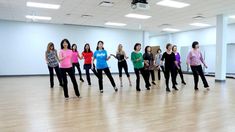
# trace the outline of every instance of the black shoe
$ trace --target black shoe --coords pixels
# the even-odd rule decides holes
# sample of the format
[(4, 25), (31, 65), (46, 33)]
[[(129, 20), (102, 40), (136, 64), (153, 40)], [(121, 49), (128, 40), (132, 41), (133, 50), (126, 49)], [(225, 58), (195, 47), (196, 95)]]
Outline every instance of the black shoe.
[(150, 90), (150, 88), (148, 87), (145, 89)]
[(53, 88), (55, 86), (51, 85), (50, 88)]
[(115, 92), (119, 91), (118, 90), (118, 88), (114, 87)]
[(176, 83), (175, 81), (175, 85), (178, 85), (177, 81)]
[(177, 87), (175, 86), (172, 87), (172, 88), (177, 91), (178, 91)]
[(166, 88), (167, 93), (168, 92), (170, 92), (172, 91), (168, 88)]
[(136, 89), (136, 91), (141, 91), (141, 89)]
[(182, 84), (186, 85), (186, 82), (183, 81)]
[(153, 81), (152, 84), (155, 85), (157, 84)]
[(85, 82), (84, 81), (81, 77), (80, 80), (81, 82)]
[(196, 92), (197, 91), (200, 90), (198, 88), (194, 88)]
[(62, 87), (63, 87), (63, 84), (58, 84)]
[(100, 93), (103, 93), (103, 90), (100, 90)]

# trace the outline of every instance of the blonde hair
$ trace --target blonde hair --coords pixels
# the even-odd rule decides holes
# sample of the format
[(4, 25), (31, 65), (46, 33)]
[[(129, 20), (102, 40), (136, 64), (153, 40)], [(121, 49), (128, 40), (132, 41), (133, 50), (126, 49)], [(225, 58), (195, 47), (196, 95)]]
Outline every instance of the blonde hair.
[(117, 53), (125, 54), (124, 53), (124, 51), (122, 47), (123, 47), (122, 44), (119, 44), (118, 46)]

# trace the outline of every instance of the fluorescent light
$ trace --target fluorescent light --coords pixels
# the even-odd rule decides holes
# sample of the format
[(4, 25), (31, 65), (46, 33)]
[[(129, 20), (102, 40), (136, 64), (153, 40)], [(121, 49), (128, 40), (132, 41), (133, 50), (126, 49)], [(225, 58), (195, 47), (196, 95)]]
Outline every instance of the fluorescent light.
[(53, 18), (44, 16), (37, 16), (28, 15), (24, 16), (28, 19), (39, 20), (51, 20)]
[(235, 19), (235, 15), (231, 16), (228, 17), (234, 19)]
[(176, 32), (181, 31), (179, 29), (169, 28), (165, 28), (161, 31), (163, 31)]
[(183, 8), (189, 6), (190, 6), (190, 4), (182, 2), (180, 2), (172, 0), (163, 0), (155, 4), (162, 6), (170, 7), (175, 8)]
[(120, 23), (110, 22), (106, 22), (105, 25), (116, 26), (126, 26), (128, 24)]
[(25, 4), (29, 7), (43, 8), (52, 9), (59, 9), (60, 7), (60, 5), (53, 4), (43, 3), (29, 2), (28, 2)]
[(130, 13), (130, 14), (125, 15), (125, 17), (133, 18), (140, 19), (148, 19), (152, 17), (152, 16), (145, 15), (135, 14)]
[(193, 26), (202, 27), (207, 27), (212, 25), (201, 23), (192, 23), (189, 25)]

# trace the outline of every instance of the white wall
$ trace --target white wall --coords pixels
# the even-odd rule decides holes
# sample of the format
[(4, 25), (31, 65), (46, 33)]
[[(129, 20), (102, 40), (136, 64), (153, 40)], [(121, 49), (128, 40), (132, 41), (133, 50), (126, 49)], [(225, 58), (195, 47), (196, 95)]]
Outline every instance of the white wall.
[[(170, 42), (177, 45), (180, 52), (180, 48), (182, 47), (187, 48), (185, 47), (189, 47), (190, 50), (193, 41), (199, 41), (199, 42), (201, 46), (201, 50), (204, 50), (205, 54), (205, 59), (208, 60), (207, 63), (209, 67), (209, 68), (205, 70), (208, 72), (215, 72), (215, 62), (216, 56), (215, 54), (216, 50), (215, 46), (216, 42), (216, 28), (214, 27), (210, 28), (188, 31), (184, 32), (174, 33), (170, 35), (166, 35), (156, 36), (150, 38), (150, 42), (153, 44), (157, 44), (161, 46), (163, 50), (164, 47), (165, 49), (165, 44), (169, 42)], [(228, 50), (227, 54), (228, 58), (227, 62), (230, 62), (230, 63), (227, 64), (227, 73), (235, 73), (234, 71), (235, 63), (231, 63), (232, 60), (230, 59), (235, 57), (233, 52), (231, 52), (231, 49), (235, 49), (235, 45), (230, 46), (229, 45)], [(228, 26), (228, 43), (235, 43), (235, 36), (234, 38), (235, 30), (235, 24), (232, 24)], [(186, 56), (186, 54), (181, 54), (181, 56)]]
[[(0, 75), (21, 75), (44, 74), (48, 74), (47, 64), (45, 64), (44, 55), (48, 42), (53, 42), (57, 50), (61, 49), (60, 48), (60, 43), (62, 39), (67, 38), (71, 44), (74, 43), (78, 44), (78, 48), (79, 52), (81, 52), (85, 43), (90, 43), (92, 50), (94, 51), (96, 47), (97, 41), (103, 40), (105, 45), (104, 46), (108, 53), (115, 53), (118, 44), (122, 43), (127, 54), (130, 56), (132, 50), (135, 43), (143, 41), (143, 32), (139, 31), (124, 30), (108, 28), (90, 27), (81, 26), (63, 25), (48, 24), (30, 23), (19, 22), (5, 21), (0, 21), (0, 38), (1, 42), (0, 45), (1, 49), (0, 56)], [(116, 59), (112, 59), (107, 63), (111, 68), (111, 72), (118, 72), (117, 63)], [(129, 71), (132, 72), (133, 70), (133, 66), (130, 60), (128, 60)], [(83, 60), (80, 61), (81, 67), (83, 64)]]

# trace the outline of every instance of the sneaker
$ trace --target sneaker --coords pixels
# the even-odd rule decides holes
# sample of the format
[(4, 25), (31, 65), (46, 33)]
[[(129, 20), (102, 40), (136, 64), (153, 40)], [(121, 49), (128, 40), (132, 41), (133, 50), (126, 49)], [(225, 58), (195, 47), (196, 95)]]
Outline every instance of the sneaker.
[(170, 92), (172, 91), (168, 88), (166, 88), (167, 93), (168, 92)]
[(103, 90), (100, 90), (100, 93), (103, 93)]

